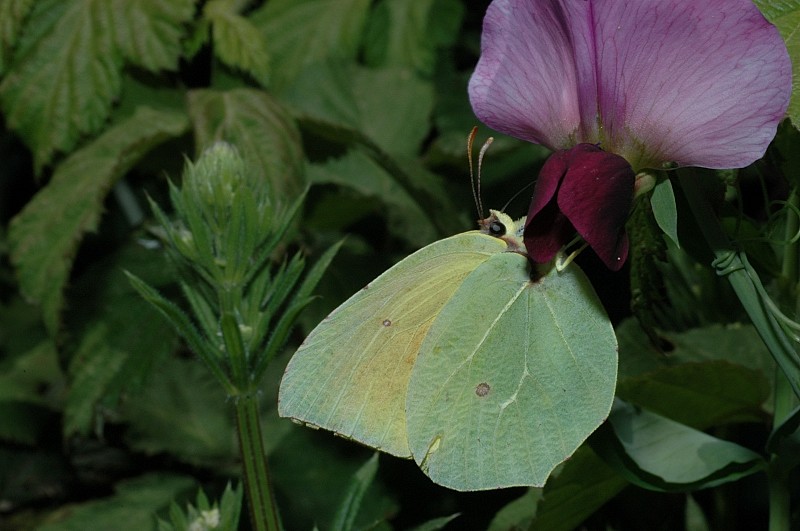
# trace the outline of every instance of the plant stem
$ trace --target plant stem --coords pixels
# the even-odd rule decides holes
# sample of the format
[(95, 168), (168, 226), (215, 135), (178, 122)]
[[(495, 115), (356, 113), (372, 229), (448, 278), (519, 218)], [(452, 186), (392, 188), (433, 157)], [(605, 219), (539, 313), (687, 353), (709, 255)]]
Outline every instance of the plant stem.
[(241, 454), (243, 462), (245, 484), (252, 527), (255, 531), (280, 531), (280, 526), (272, 492), (264, 449), (256, 394), (248, 393), (235, 398), (235, 404), (237, 423)]
[[(800, 274), (798, 267), (798, 253), (800, 253), (800, 243), (793, 241), (800, 225), (796, 209), (800, 204), (800, 196), (795, 188), (788, 198), (786, 207), (785, 244), (781, 271), (782, 277), (779, 282), (783, 296), (782, 302), (789, 306), (794, 301), (795, 310), (800, 310), (800, 301), (797, 287)], [(783, 461), (782, 456), (773, 454), (768, 469), (770, 518), (769, 531), (788, 531), (791, 522), (789, 469)], [(788, 418), (797, 405), (798, 401), (786, 377), (780, 370), (776, 370), (773, 426), (777, 427)]]
[[(793, 408), (800, 389), (796, 346), (790, 342), (764, 300), (766, 293), (757, 274), (748, 263), (745, 255), (740, 253), (729, 240), (695, 178), (686, 171), (680, 171), (679, 175), (681, 187), (694, 216), (716, 260), (718, 273), (726, 275), (757, 331), (777, 363), (776, 373), (774, 426), (778, 425), (785, 420)], [(787, 469), (780, 455), (772, 454), (767, 469), (767, 476), (769, 487), (769, 531), (788, 531), (791, 525), (790, 494)], [(784, 256), (783, 272), (792, 271), (796, 274), (796, 257), (798, 250), (796, 244), (787, 244)], [(797, 281), (796, 277), (782, 280), (791, 282), (794, 290)], [(794, 211), (790, 210), (787, 216), (794, 217)]]
[(221, 329), (226, 350), (231, 363), (232, 379), (238, 393), (233, 397), (235, 404), (238, 434), (243, 465), (243, 471), (252, 528), (256, 531), (279, 531), (280, 527), (268, 472), (266, 457), (264, 450), (260, 418), (258, 411), (257, 391), (252, 384), (251, 373), (248, 362), (248, 356), (235, 313), (236, 301), (242, 300), (239, 292), (220, 291), (219, 296), (221, 307)]

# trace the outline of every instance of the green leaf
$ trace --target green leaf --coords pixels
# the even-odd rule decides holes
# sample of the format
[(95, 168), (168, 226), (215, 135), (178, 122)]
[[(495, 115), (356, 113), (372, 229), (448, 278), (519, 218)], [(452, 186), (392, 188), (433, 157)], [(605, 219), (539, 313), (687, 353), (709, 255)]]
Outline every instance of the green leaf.
[(391, 66), (408, 67), (427, 76), (433, 73), (436, 62), (436, 52), (438, 46), (451, 43), (458, 31), (464, 12), (463, 4), (453, 0), (426, 0), (411, 2), (397, 2), (385, 0), (377, 5), (370, 17), (365, 36), (364, 54), (367, 64), (371, 66)]
[(308, 166), (308, 176), (312, 184), (334, 184), (350, 188), (375, 201), (375, 210), (384, 214), (387, 218), (387, 225), (391, 231), (417, 247), (429, 243), (439, 234), (430, 217), (416, 200), (383, 168), (361, 150), (350, 150), (343, 157)]
[(587, 518), (620, 492), (628, 483), (625, 479), (608, 466), (588, 447), (584, 446), (576, 452), (574, 456), (562, 466), (555, 477), (548, 481), (543, 490), (530, 531), (545, 530), (550, 531), (575, 529)]
[(653, 214), (658, 225), (662, 230), (675, 244), (679, 248), (677, 210), (675, 196), (670, 179), (664, 179), (656, 184), (650, 200)]
[(231, 464), (237, 450), (232, 415), (223, 390), (202, 364), (194, 360), (167, 359), (162, 362), (141, 391), (127, 400), (121, 411), (131, 426), (126, 437), (133, 448), (149, 455), (168, 452), (185, 462), (196, 465), (207, 465), (211, 462)]
[(71, 505), (64, 506), (50, 515), (43, 525), (36, 528), (41, 531), (84, 531), (88, 529), (112, 529), (120, 531), (137, 531), (153, 529), (154, 524), (153, 513), (169, 506), (170, 500), (189, 491), (195, 484), (194, 480), (185, 476), (161, 474), (150, 474), (119, 483), (115, 494), (107, 498)]
[(43, 318), (49, 332), (54, 335), (59, 327), (59, 319), (64, 300), (63, 290), (68, 278), (74, 256), (84, 233), (94, 231), (98, 225), (106, 195), (111, 186), (153, 147), (184, 132), (188, 126), (184, 115), (141, 107), (134, 115), (113, 127), (92, 143), (78, 151), (58, 166), (51, 180), (12, 221), (9, 236), (12, 259), (17, 267), (21, 289), (28, 298), (42, 306)]
[(124, 56), (148, 68), (175, 68), (180, 50), (181, 26), (193, 14), (193, 2), (189, 0), (167, 3), (153, 0), (43, 0), (36, 4), (29, 17), (8, 74), (0, 85), (0, 99), (10, 127), (19, 133), (32, 150), (37, 168), (49, 163), (55, 153), (71, 151), (82, 136), (95, 133), (106, 123), (113, 101), (119, 96)]
[(168, 70), (176, 70), (182, 54), (182, 41), (186, 36), (185, 25), (192, 20), (196, 7), (196, 0), (111, 0), (109, 7), (114, 23), (114, 38), (125, 60), (151, 71)]
[(212, 0), (203, 7), (203, 16), (211, 22), (214, 51), (221, 61), (231, 67), (240, 69), (250, 74), (263, 85), (266, 85), (269, 63), (269, 59), (264, 34), (248, 19), (240, 15), (238, 11), (242, 2), (235, 0)]
[(27, 402), (0, 401), (0, 441), (33, 446), (37, 443), (50, 427), (55, 420), (55, 415), (46, 409)]
[(765, 413), (760, 407), (770, 396), (770, 385), (763, 373), (721, 360), (665, 367), (650, 373), (620, 381), (617, 388), (617, 397), (698, 429), (703, 429), (733, 422), (760, 422), (765, 420)]
[[(284, 494), (281, 510), (282, 519), (286, 529), (310, 529), (316, 524), (319, 529), (331, 529), (336, 513), (341, 506), (342, 495), (351, 483), (353, 475), (361, 468), (372, 453), (364, 449), (349, 446), (322, 433), (300, 428), (282, 419), (282, 424), (287, 425), (292, 429), (270, 456), (270, 469), (277, 489)], [(364, 495), (355, 525), (357, 529), (371, 528), (372, 524), (383, 520), (399, 508), (387, 492), (379, 476)]]
[(343, 497), (342, 501), (334, 517), (331, 529), (335, 531), (351, 531), (354, 527), (355, 521), (360, 509), (361, 503), (365, 493), (372, 482), (378, 469), (378, 455), (376, 452), (362, 467), (358, 469), (352, 477)]
[(430, 520), (412, 528), (408, 531), (437, 531), (444, 528), (448, 523), (454, 520), (461, 515), (457, 513), (451, 515), (442, 517), (434, 518)]
[[(300, 73), (285, 97), (303, 116), (360, 132), (392, 156), (416, 156), (429, 132), (434, 102), (432, 84), (419, 78), (413, 71), (405, 68), (391, 68), (369, 69), (341, 61), (329, 61), (314, 64)], [(391, 95), (391, 103), (387, 105), (387, 95)]]
[(736, 444), (716, 438), (664, 417), (632, 406), (617, 399), (607, 422), (592, 439), (593, 449), (621, 474), (632, 483), (651, 490), (668, 492), (693, 490), (710, 487), (733, 481), (762, 470), (766, 463), (758, 454)]
[(251, 171), (271, 184), (271, 196), (288, 204), (301, 195), (305, 187), (304, 169), (300, 133), (294, 121), (278, 101), (262, 91), (241, 88), (228, 91), (198, 90), (189, 92), (189, 113), (194, 126), (195, 141), (198, 154), (218, 141), (226, 141), (236, 146)]
[(12, 51), (21, 33), (23, 24), (30, 11), (34, 4), (34, 0), (4, 0), (0, 2), (0, 76), (3, 75), (8, 67)]
[[(753, 0), (768, 20), (776, 26), (785, 40), (794, 72), (800, 72), (800, 31), (800, 0)], [(800, 127), (800, 80), (796, 74), (792, 81), (792, 95), (787, 113), (795, 127)]]
[(581, 523), (625, 487), (629, 483), (604, 463), (589, 447), (584, 445), (566, 462), (557, 469), (543, 488), (531, 488), (521, 497), (507, 505), (499, 511), (489, 527), (490, 531), (504, 531), (510, 529), (520, 529), (556, 531), (562, 530), (567, 531), (578, 528)]
[(774, 427), (766, 446), (767, 452), (778, 455), (784, 460), (780, 463), (790, 469), (800, 461), (800, 407), (796, 407), (778, 426)]
[[(51, 341), (45, 340), (39, 342), (23, 353), (12, 358), (6, 357), (0, 367), (0, 401), (22, 402), (57, 410), (63, 405), (62, 397), (52, 392), (43, 394), (42, 389), (59, 389), (65, 384), (63, 375), (59, 366), (55, 346)], [(15, 324), (0, 313), (0, 322), (9, 328)], [(30, 330), (23, 330), (24, 333), (30, 333)]]
[(306, 66), (327, 58), (342, 58), (355, 60), (371, 0), (271, 0), (253, 13), (250, 21), (264, 33), (271, 59), (271, 71), (270, 88), (281, 93)]
[(77, 279), (69, 293), (71, 302), (66, 324), (77, 343), (69, 364), (71, 386), (66, 399), (63, 430), (66, 438), (76, 434), (88, 435), (94, 424), (99, 403), (113, 408), (123, 392), (135, 393), (159, 362), (173, 350), (177, 343), (176, 336), (169, 326), (146, 301), (139, 296), (127, 280), (121, 267), (128, 267), (157, 284), (163, 284), (172, 280), (173, 276), (162, 252), (145, 249), (137, 243), (132, 243), (103, 260), (98, 260)]

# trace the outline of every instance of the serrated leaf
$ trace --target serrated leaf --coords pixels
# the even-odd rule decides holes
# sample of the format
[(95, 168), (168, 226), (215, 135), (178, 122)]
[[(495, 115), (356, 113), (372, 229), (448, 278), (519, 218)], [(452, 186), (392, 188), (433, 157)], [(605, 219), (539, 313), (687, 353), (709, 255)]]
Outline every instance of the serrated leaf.
[(232, 461), (236, 453), (236, 439), (231, 413), (222, 389), (202, 364), (195, 360), (166, 359), (151, 376), (145, 388), (126, 402), (121, 411), (130, 425), (127, 437), (133, 448), (151, 455), (163, 452), (172, 453), (182, 461), (193, 464), (206, 464), (210, 461)]
[(417, 156), (424, 139), (428, 136), (434, 101), (432, 84), (420, 78), (411, 70), (404, 68), (369, 69), (344, 62), (327, 62), (314, 64), (300, 74), (285, 97), (300, 113), (333, 124), (360, 131), (384, 151), (394, 156)]
[(113, 13), (108, 2), (91, 0), (40, 0), (30, 15), (20, 45), (12, 60), (11, 68), (0, 86), (0, 99), (10, 127), (16, 131), (33, 151), (35, 164), (39, 169), (50, 161), (56, 151), (71, 151), (81, 134), (94, 133), (102, 126), (120, 89), (120, 72), (123, 65), (122, 57), (113, 40)]
[(221, 61), (231, 67), (240, 69), (250, 74), (262, 84), (266, 85), (269, 61), (265, 39), (263, 33), (249, 20), (236, 12), (239, 6), (229, 0), (211, 0), (203, 9), (204, 17), (211, 22), (214, 51)]
[(305, 178), (300, 133), (294, 121), (281, 104), (263, 91), (242, 88), (228, 91), (198, 90), (189, 92), (189, 113), (194, 126), (196, 146), (199, 153), (217, 141), (225, 141), (236, 146), (251, 170), (271, 184), (271, 196), (289, 204), (305, 190)]
[(109, 8), (113, 14), (115, 40), (126, 60), (152, 71), (177, 69), (182, 50), (182, 41), (185, 37), (185, 26), (192, 18), (196, 8), (196, 0), (113, 0), (110, 4)]
[(651, 490), (668, 492), (687, 491), (720, 485), (763, 470), (766, 464), (760, 455), (740, 445), (714, 437), (659, 415), (632, 406), (617, 399), (607, 422), (591, 440), (592, 447), (610, 465), (632, 483)]
[(351, 188), (372, 199), (377, 199), (375, 209), (384, 212), (388, 217), (388, 226), (391, 231), (416, 246), (424, 245), (434, 240), (438, 234), (436, 228), (419, 203), (412, 197), (382, 168), (360, 150), (351, 150), (341, 158), (329, 160), (321, 164), (308, 164), (308, 174), (310, 182), (314, 184), (334, 184)]
[(30, 14), (7, 76), (0, 86), (0, 97), (10, 127), (18, 132), (32, 149), (37, 168), (47, 165), (57, 151), (69, 152), (83, 135), (96, 133), (106, 122), (113, 102), (119, 95), (124, 58), (149, 69), (175, 68), (181, 51), (182, 25), (193, 16), (194, 2), (190, 0), (163, 2), (156, 0), (41, 0)]
[[(800, 72), (800, 22), (800, 0), (754, 0), (754, 2), (768, 20), (776, 26), (785, 40), (791, 61), (793, 73)], [(792, 94), (787, 112), (795, 128), (800, 128), (800, 76), (794, 75), (792, 82)]]
[(362, 34), (371, 0), (271, 0), (255, 12), (249, 20), (265, 34), (271, 61), (271, 71), (270, 88), (278, 92), (283, 91), (306, 66), (326, 58), (356, 59)]
[(9, 238), (12, 259), (17, 268), (21, 288), (26, 297), (42, 306), (43, 318), (49, 333), (55, 334), (64, 300), (62, 292), (67, 281), (74, 256), (83, 235), (97, 228), (106, 194), (115, 181), (126, 173), (140, 157), (165, 140), (182, 134), (188, 126), (185, 115), (142, 107), (131, 117), (117, 124), (92, 143), (73, 154), (58, 167), (50, 183), (29, 202), (23, 211), (12, 220)]
[(150, 474), (119, 483), (115, 494), (107, 498), (65, 506), (51, 514), (37, 529), (41, 531), (83, 531), (89, 529), (113, 529), (119, 531), (139, 531), (153, 528), (154, 523), (153, 514), (160, 510), (169, 506), (169, 500), (187, 492), (195, 486), (194, 480), (185, 476), (162, 474)]
[(408, 67), (426, 75), (432, 75), (435, 66), (437, 46), (449, 43), (457, 32), (464, 12), (463, 4), (449, 0), (425, 0), (413, 2), (398, 2), (385, 0), (379, 3), (371, 15), (365, 37), (364, 53), (367, 64), (371, 66), (397, 66)]
[(4, 74), (10, 60), (13, 48), (20, 34), (23, 23), (34, 4), (34, 0), (0, 0), (0, 75)]
[(97, 261), (78, 278), (69, 293), (71, 303), (66, 326), (76, 339), (77, 345), (70, 361), (71, 388), (67, 398), (63, 432), (67, 438), (75, 433), (88, 434), (94, 423), (99, 403), (112, 407), (123, 392), (135, 392), (149, 376), (157, 363), (176, 347), (176, 336), (166, 322), (158, 316), (152, 307), (138, 295), (128, 281), (122, 268), (126, 266), (157, 284), (163, 284), (172, 280), (172, 270), (165, 262), (164, 253), (145, 249), (137, 243), (132, 243), (105, 259)]

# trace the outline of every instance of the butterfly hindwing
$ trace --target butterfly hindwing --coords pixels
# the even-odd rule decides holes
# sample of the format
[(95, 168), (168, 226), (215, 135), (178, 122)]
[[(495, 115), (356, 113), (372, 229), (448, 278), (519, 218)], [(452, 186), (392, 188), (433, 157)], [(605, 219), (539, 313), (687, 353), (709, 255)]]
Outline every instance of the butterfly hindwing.
[(409, 383), (406, 410), (409, 445), (416, 461), (435, 482), (459, 490), (477, 490), (522, 485), (543, 485), (553, 468), (568, 458), (609, 413), (615, 387), (617, 361), (616, 338), (604, 311), (583, 272), (573, 264), (560, 272), (554, 269), (532, 282), (526, 258), (513, 252), (494, 255), (475, 269), (462, 283), (440, 313), (422, 345)]

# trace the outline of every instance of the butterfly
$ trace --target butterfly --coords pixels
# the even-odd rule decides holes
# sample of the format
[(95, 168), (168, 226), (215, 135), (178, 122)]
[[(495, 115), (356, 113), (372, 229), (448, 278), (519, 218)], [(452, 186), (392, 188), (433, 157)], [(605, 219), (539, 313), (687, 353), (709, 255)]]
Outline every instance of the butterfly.
[(339, 306), (310, 333), (288, 364), (279, 389), (279, 414), (307, 425), (322, 428), (387, 453), (415, 460), (432, 481), (456, 490), (479, 490), (521, 485), (542, 486), (555, 466), (567, 459), (607, 416), (613, 399), (617, 372), (617, 344), (613, 329), (590, 283), (575, 263), (565, 267), (531, 265), (521, 238), (525, 218), (516, 221), (501, 211), (490, 211), (489, 217), (479, 221), (479, 228), (434, 242), (402, 260)]

